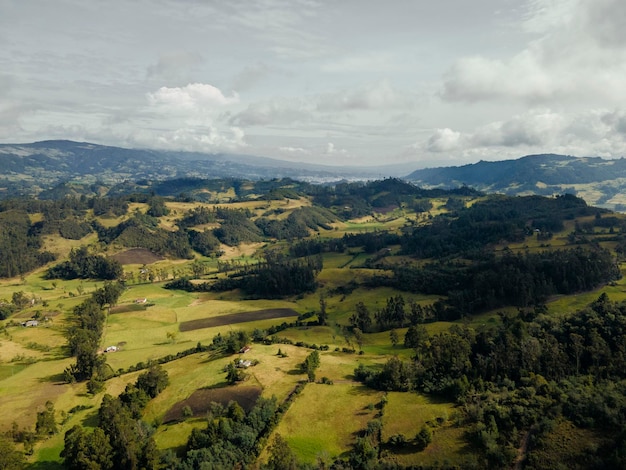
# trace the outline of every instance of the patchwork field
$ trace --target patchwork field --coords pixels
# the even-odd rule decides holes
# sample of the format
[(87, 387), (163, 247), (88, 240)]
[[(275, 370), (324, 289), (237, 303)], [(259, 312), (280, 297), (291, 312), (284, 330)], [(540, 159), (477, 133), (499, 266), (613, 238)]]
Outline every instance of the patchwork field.
[(198, 329), (215, 327), (233, 324), (245, 323), (254, 321), (275, 319), (291, 317), (297, 317), (298, 313), (292, 309), (269, 309), (254, 311), (229, 314), (216, 317), (193, 320), (181, 322), (179, 328), (181, 332), (190, 331)]
[(283, 436), (300, 461), (314, 463), (318, 457), (332, 459), (346, 453), (354, 442), (358, 432), (366, 427), (367, 422), (378, 414), (374, 405), (380, 401), (382, 393), (367, 388), (359, 384), (351, 383), (335, 383), (334, 385), (316, 384), (308, 384), (285, 415), (275, 431)]
[[(283, 256), (297, 240), (286, 239), (276, 242), (241, 243), (237, 246), (222, 245), (222, 257), (198, 256), (193, 260), (171, 260), (139, 248), (120, 250), (120, 246), (110, 246), (106, 252), (123, 264), (128, 283), (117, 303), (106, 308), (106, 321), (98, 350), (115, 376), (105, 381), (103, 392), (89, 394), (85, 383), (64, 383), (64, 370), (76, 360), (68, 356), (66, 333), (71, 324), (72, 310), (104, 284), (85, 280), (64, 281), (45, 279), (43, 268), (20, 278), (0, 280), (0, 299), (7, 302), (20, 291), (28, 298), (28, 305), (0, 324), (0, 433), (16, 426), (33, 431), (38, 414), (49, 400), (54, 404), (59, 433), (36, 443), (30, 462), (36, 470), (60, 468), (64, 433), (77, 423), (89, 429), (97, 424), (97, 413), (104, 394), (119, 395), (151, 363), (168, 359), (162, 364), (171, 384), (145, 407), (143, 418), (153, 429), (158, 450), (180, 452), (193, 429), (206, 427), (206, 416), (215, 402), (226, 406), (232, 399), (248, 411), (260, 397), (291, 401), (289, 407), (263, 444), (279, 433), (301, 462), (330, 464), (336, 457), (346, 457), (371, 420), (381, 420), (380, 458), (388, 465), (462, 467), (475, 461), (463, 427), (458, 426), (460, 410), (452, 403), (415, 393), (385, 392), (370, 389), (354, 381), (354, 369), (361, 364), (380, 370), (392, 356), (409, 361), (417, 351), (403, 346), (407, 322), (397, 322), (394, 337), (387, 331), (365, 333), (359, 338), (347, 327), (361, 302), (373, 318), (388, 305), (389, 299), (402, 294), (406, 308), (412, 301), (422, 306), (432, 305), (443, 296), (405, 292), (386, 286), (371, 287), (372, 276), (389, 277), (395, 265), (418, 263), (401, 253), (399, 243), (371, 254), (353, 246), (342, 253), (323, 252), (323, 268), (317, 278), (317, 291), (276, 300), (245, 298), (241, 291), (217, 292), (188, 292), (164, 289), (166, 279), (193, 274), (193, 263), (200, 263), (205, 271), (192, 281), (201, 282), (228, 275), (218, 269), (218, 261), (250, 266), (264, 259), (261, 250), (270, 249)], [(365, 234), (386, 230), (396, 231), (425, 221), (431, 215), (447, 212), (447, 198), (435, 199), (430, 213), (416, 214), (399, 207), (381, 209), (366, 217), (333, 223), (331, 230), (319, 229), (315, 235), (320, 240), (339, 238), (348, 233)], [(557, 455), (571, 444), (579, 455), (603, 442), (601, 435), (575, 429), (571, 423), (559, 422), (552, 437), (530, 457), (559, 466), (558, 458), (548, 459), (544, 453)], [(626, 300), (625, 278), (596, 291), (550, 298), (547, 311), (557, 317), (587, 305), (605, 291), (615, 301)], [(503, 318), (519, 311), (511, 306), (452, 321), (430, 322), (423, 326), (431, 336), (446, 332), (452, 327), (491, 328), (501, 324)], [(214, 338), (240, 330), (250, 333), (271, 329), (274, 334), (266, 342), (250, 343), (251, 349), (242, 355), (205, 351)], [(294, 210), (312, 204), (308, 198), (231, 203), (228, 208), (248, 210), (257, 218), (269, 213), (274, 220), (285, 221)], [(496, 254), (506, 251), (537, 253), (549, 247), (564, 247), (576, 221), (567, 219), (564, 229), (545, 242), (529, 236), (524, 242), (498, 245)], [(95, 233), (80, 240), (66, 240), (56, 236), (45, 237), (45, 245), (63, 258), (75, 247), (98, 244)], [(212, 208), (218, 204), (167, 202), (170, 214), (159, 219), (159, 225), (173, 231), (182, 214), (201, 205)], [(226, 367), (241, 358), (255, 363), (242, 370), (245, 379), (233, 386), (226, 381)], [(301, 365), (314, 348), (319, 348), (320, 364), (311, 383)], [(412, 443), (418, 432), (425, 426), (432, 432), (432, 441), (423, 450)], [(222, 205), (237, 196), (232, 189), (209, 194)], [(328, 319), (325, 325), (315, 324), (323, 300)], [(97, 219), (110, 228), (129, 216)], [(304, 313), (307, 319), (288, 329), (280, 324), (293, 322)], [(135, 202), (130, 209), (145, 213), (149, 205)], [(616, 243), (599, 231), (598, 244)], [(407, 445), (390, 444), (399, 435), (407, 439)], [(21, 325), (32, 318), (40, 321), (35, 328)], [(575, 469), (575, 461), (564, 454), (563, 462)], [(372, 257), (380, 257), (382, 265), (372, 269)], [(196, 226), (200, 230), (216, 228), (215, 223)], [(262, 450), (259, 461), (266, 461), (268, 449)], [(139, 274), (148, 267), (154, 277)], [(291, 395), (301, 384), (302, 392)], [(117, 350), (103, 353), (111, 345)]]

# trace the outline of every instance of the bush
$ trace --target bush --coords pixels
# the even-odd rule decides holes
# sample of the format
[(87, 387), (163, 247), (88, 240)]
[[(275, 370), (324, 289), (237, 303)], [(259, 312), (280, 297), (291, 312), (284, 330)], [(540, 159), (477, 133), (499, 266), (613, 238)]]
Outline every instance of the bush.
[(424, 450), (432, 440), (432, 433), (429, 427), (423, 426), (415, 438), (415, 442), (417, 446), (420, 450)]

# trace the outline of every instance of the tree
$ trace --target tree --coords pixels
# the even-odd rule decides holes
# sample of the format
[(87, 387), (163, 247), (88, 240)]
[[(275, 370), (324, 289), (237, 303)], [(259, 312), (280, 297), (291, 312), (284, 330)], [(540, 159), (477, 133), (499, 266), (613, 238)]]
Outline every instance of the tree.
[(425, 342), (429, 340), (429, 335), (426, 329), (423, 325), (410, 326), (405, 334), (404, 343), (404, 347), (416, 349), (423, 346)]
[(425, 449), (432, 440), (432, 433), (430, 429), (427, 425), (423, 425), (421, 429), (416, 436), (415, 441), (416, 444), (420, 450)]
[(51, 401), (47, 401), (45, 405), (45, 409), (42, 411), (37, 413), (36, 428), (36, 433), (41, 436), (42, 435), (51, 435), (56, 433), (58, 429), (56, 424), (55, 417), (55, 412), (53, 403)]
[(363, 341), (364, 337), (363, 336), (363, 332), (360, 328), (356, 327), (354, 328), (353, 329), (353, 334), (355, 338), (355, 340), (358, 346), (360, 351), (362, 351)]
[(320, 357), (317, 349), (307, 356), (305, 360), (300, 366), (303, 371), (307, 373), (308, 378), (309, 382), (315, 382), (315, 370), (319, 367), (320, 363)]
[(396, 347), (399, 341), (399, 337), (397, 331), (394, 329), (393, 328), (390, 332), (390, 339), (391, 343), (394, 348)]
[(87, 433), (80, 425), (76, 425), (65, 433), (64, 448), (61, 453), (66, 467), (71, 470), (106, 470), (113, 469), (112, 452), (113, 450), (109, 441), (103, 430), (99, 427), (95, 428), (93, 432)]
[(227, 382), (232, 385), (236, 383), (237, 382), (242, 380), (242, 375), (241, 371), (237, 368), (233, 362), (231, 362), (227, 365), (226, 370), (226, 374), (227, 372), (226, 378)]
[(177, 338), (178, 336), (178, 332), (176, 331), (170, 331), (172, 332), (167, 332), (166, 335), (167, 339), (172, 343), (176, 343)]
[(273, 440), (268, 449), (269, 455), (267, 466), (268, 470), (293, 470), (297, 469), (297, 462), (294, 454), (284, 438), (278, 433), (276, 433)]
[(23, 291), (17, 291), (19, 292), (14, 292), (12, 295), (12, 303), (16, 308), (21, 310), (25, 308), (30, 304), (30, 300)]
[(360, 329), (363, 332), (367, 332), (371, 326), (372, 320), (369, 311), (363, 302), (359, 301), (355, 306), (356, 312), (351, 316), (349, 320), (352, 327)]
[(137, 379), (136, 385), (138, 389), (142, 390), (151, 398), (155, 398), (162, 390), (166, 388), (169, 383), (168, 373), (158, 364), (153, 366), (146, 372), (140, 375)]
[(23, 453), (19, 452), (11, 441), (3, 435), (0, 435), (0, 469), (5, 470), (20, 470), (24, 468), (25, 460)]
[(326, 325), (328, 317), (327, 310), (326, 311), (327, 305), (326, 300), (323, 293), (320, 293), (319, 302), (320, 306), (320, 310), (318, 314), (318, 321), (320, 325)]
[(192, 409), (189, 405), (185, 405), (182, 409), (182, 415), (184, 418), (188, 418), (193, 417), (193, 413), (194, 414)]

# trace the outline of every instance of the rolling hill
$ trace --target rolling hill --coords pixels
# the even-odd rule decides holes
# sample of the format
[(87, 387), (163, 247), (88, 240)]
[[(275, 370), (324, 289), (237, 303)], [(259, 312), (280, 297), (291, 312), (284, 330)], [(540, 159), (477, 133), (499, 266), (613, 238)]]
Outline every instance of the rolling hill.
[(626, 159), (605, 159), (598, 157), (578, 157), (550, 154), (524, 156), (520, 159), (491, 162), (483, 161), (462, 166), (431, 168), (417, 170), (408, 175), (406, 179), (416, 184), (427, 187), (454, 187), (466, 185), (485, 192), (497, 192), (511, 195), (532, 194), (547, 195), (567, 193), (579, 195), (591, 204), (618, 210), (624, 210), (626, 201), (621, 195), (626, 187)]
[(141, 149), (131, 149), (63, 140), (55, 140), (24, 144), (0, 144), (0, 199), (3, 194), (13, 196), (36, 195), (61, 183), (73, 182), (82, 184), (99, 182), (109, 186), (126, 181), (149, 180), (164, 180), (184, 177), (205, 178), (233, 178), (255, 180), (287, 177), (314, 182), (334, 181), (342, 179), (370, 179), (382, 176), (399, 176), (409, 171), (406, 166), (369, 167), (365, 168), (330, 166), (285, 161), (269, 158), (246, 155), (212, 154)]

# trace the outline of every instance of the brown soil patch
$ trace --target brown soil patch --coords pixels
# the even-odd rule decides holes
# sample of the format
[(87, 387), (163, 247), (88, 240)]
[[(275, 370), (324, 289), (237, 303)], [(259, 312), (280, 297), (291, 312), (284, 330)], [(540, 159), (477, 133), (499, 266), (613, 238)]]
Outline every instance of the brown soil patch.
[(180, 325), (180, 332), (190, 331), (203, 328), (207, 328), (254, 321), (271, 319), (298, 316), (299, 314), (292, 309), (286, 308), (279, 308), (275, 309), (268, 309), (230, 314), (220, 316), (182, 322)]
[(111, 258), (119, 262), (123, 265), (134, 264), (151, 264), (157, 261), (163, 260), (164, 258), (160, 256), (155, 254), (149, 250), (142, 248), (133, 248), (116, 254), (111, 256)]
[(377, 212), (381, 214), (386, 214), (393, 211), (397, 209), (399, 207), (396, 205), (388, 205), (390, 206), (380, 207), (374, 208), (374, 211)]
[(193, 412), (193, 416), (205, 416), (209, 410), (211, 403), (215, 402), (227, 406), (230, 401), (236, 401), (247, 413), (253, 408), (262, 391), (261, 387), (253, 386), (228, 386), (230, 387), (203, 389), (199, 389), (194, 392), (186, 399), (175, 404), (166, 414), (164, 418), (165, 423), (184, 419), (182, 411), (184, 407), (189, 406)]
[(117, 305), (110, 308), (109, 313), (114, 314), (129, 312), (144, 311), (148, 308), (146, 304), (124, 304), (122, 305)]
[(260, 242), (256, 243), (243, 244), (233, 247), (228, 246), (222, 244), (220, 248), (224, 253), (219, 259), (229, 260), (236, 257), (247, 256), (252, 256), (264, 243)]

